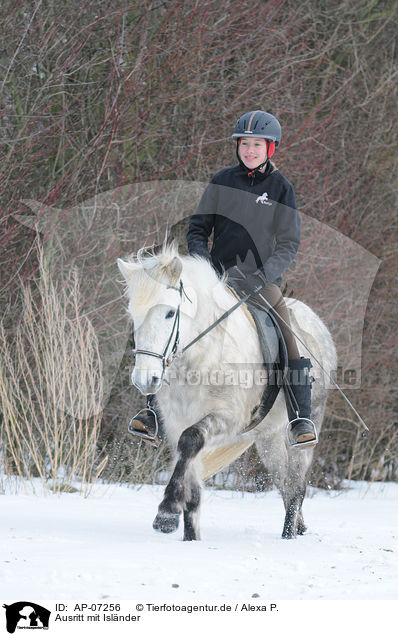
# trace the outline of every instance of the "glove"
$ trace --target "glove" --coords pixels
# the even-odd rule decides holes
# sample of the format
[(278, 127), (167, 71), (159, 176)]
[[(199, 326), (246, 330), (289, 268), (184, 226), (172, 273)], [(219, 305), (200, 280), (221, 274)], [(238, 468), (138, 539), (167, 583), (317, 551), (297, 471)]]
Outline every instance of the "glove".
[(267, 284), (267, 280), (262, 270), (258, 269), (253, 273), (245, 274), (237, 267), (235, 266), (229, 269), (229, 280), (232, 286), (242, 295), (253, 294), (259, 293)]

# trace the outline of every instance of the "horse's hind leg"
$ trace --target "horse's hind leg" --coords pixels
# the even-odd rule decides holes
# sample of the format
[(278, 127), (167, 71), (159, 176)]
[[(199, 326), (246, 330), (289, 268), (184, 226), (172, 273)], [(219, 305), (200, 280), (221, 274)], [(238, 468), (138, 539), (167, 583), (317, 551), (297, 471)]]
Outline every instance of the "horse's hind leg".
[(187, 483), (187, 489), (189, 493), (184, 504), (184, 541), (200, 540), (199, 523), (199, 512), (201, 496), (201, 486), (194, 476), (190, 474), (189, 479), (189, 483)]
[(295, 538), (297, 534), (303, 534), (306, 528), (304, 522), (302, 512), (302, 505), (305, 494), (305, 485), (304, 488), (296, 488), (294, 492), (283, 497), (285, 505), (285, 510), (286, 512), (282, 534), (282, 538), (288, 539)]
[[(289, 449), (287, 458), (286, 471), (286, 478), (284, 483), (280, 488), (283, 498), (286, 512), (283, 530), (282, 534), (282, 538), (290, 539), (305, 533), (306, 529), (303, 517), (302, 506), (308, 481), (308, 475), (314, 452), (314, 447), (310, 448), (297, 448)], [(320, 431), (323, 418), (327, 394), (326, 390), (321, 391), (318, 387), (318, 394), (312, 405), (312, 418), (317, 427), (318, 431)]]
[(302, 535), (306, 532), (307, 528), (307, 527), (304, 521), (302, 510), (301, 509), (298, 515), (297, 526), (297, 533), (298, 535)]
[[(290, 539), (305, 533), (306, 528), (303, 517), (302, 506), (305, 495), (307, 482), (307, 475), (311, 461), (312, 449), (304, 450), (304, 449), (292, 451), (288, 460), (287, 473), (284, 483), (280, 485), (280, 488), (285, 507), (285, 519), (282, 534), (282, 538)], [(293, 452), (301, 454), (292, 455)]]
[(200, 488), (199, 484), (194, 484), (192, 480), (189, 485), (189, 493), (186, 493), (185, 482), (189, 465), (203, 447), (205, 442), (205, 436), (200, 423), (188, 428), (183, 432), (179, 440), (177, 448), (178, 458), (173, 473), (165, 490), (164, 498), (159, 506), (157, 515), (153, 523), (153, 528), (164, 533), (168, 533), (177, 530), (179, 523), (179, 516), (184, 508), (184, 521), (187, 520), (187, 539), (191, 540), (196, 538), (195, 533), (194, 513), (198, 510), (200, 499)]

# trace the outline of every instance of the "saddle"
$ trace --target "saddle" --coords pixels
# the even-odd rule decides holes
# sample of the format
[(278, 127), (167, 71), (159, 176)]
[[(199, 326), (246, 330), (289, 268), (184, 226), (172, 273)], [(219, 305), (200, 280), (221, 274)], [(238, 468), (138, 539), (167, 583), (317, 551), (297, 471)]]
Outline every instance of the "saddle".
[[(268, 382), (265, 388), (259, 405), (253, 410), (251, 420), (249, 424), (242, 432), (250, 431), (258, 425), (271, 409), (285, 380), (288, 362), (286, 345), (281, 331), (275, 319), (269, 311), (260, 301), (254, 300), (253, 303), (250, 299), (243, 306), (245, 313), (257, 331), (265, 367), (268, 373)], [(239, 293), (232, 285), (229, 289), (230, 293), (238, 300), (240, 299)]]
[[(247, 312), (248, 319), (253, 323), (257, 330), (265, 368), (268, 373), (268, 382), (265, 388), (259, 405), (252, 411), (250, 424), (241, 432), (243, 433), (253, 429), (261, 422), (271, 409), (278, 395), (283, 382), (284, 369), (287, 363), (286, 356), (284, 352), (286, 348), (276, 322), (269, 312), (261, 306), (257, 306), (251, 303), (245, 303), (242, 308)], [(252, 445), (253, 439), (245, 440), (222, 446), (204, 453), (202, 460), (203, 471), (202, 478), (205, 480), (218, 472), (233, 461)], [(152, 396), (148, 396), (146, 407), (137, 413), (130, 421), (128, 431), (139, 436), (145, 441), (156, 447), (160, 445), (163, 437), (161, 423), (158, 419), (152, 405)], [(231, 293), (239, 299), (235, 291), (231, 289)]]
[[(268, 372), (268, 382), (265, 388), (259, 405), (252, 411), (250, 423), (241, 433), (249, 432), (261, 422), (271, 409), (283, 385), (282, 378), (286, 362), (286, 356), (284, 352), (284, 344), (281, 340), (281, 336), (273, 318), (267, 310), (248, 303), (243, 307), (248, 313), (249, 320), (253, 321), (258, 333), (261, 350), (263, 355), (264, 365)], [(253, 439), (245, 440), (227, 444), (216, 449), (205, 452), (202, 458), (202, 479), (206, 480), (234, 461), (253, 444)]]
[(247, 307), (254, 321), (258, 334), (265, 367), (268, 373), (268, 382), (265, 388), (259, 405), (253, 410), (250, 424), (244, 429), (244, 433), (254, 428), (261, 422), (271, 409), (279, 393), (281, 386), (283, 386), (283, 378), (287, 361), (285, 352), (286, 348), (282, 335), (275, 320), (269, 312), (264, 308), (260, 308), (248, 302)]

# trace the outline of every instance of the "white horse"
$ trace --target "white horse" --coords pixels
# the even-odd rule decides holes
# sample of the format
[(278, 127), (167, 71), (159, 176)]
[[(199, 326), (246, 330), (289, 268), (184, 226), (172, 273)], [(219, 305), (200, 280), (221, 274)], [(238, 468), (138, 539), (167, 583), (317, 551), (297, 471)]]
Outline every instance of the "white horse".
[[(162, 418), (167, 438), (174, 452), (174, 468), (153, 525), (156, 530), (167, 533), (177, 529), (181, 512), (184, 517), (184, 540), (199, 540), (199, 508), (203, 481), (238, 456), (254, 442), (265, 466), (271, 473), (284, 501), (286, 513), (282, 536), (290, 539), (306, 531), (301, 510), (307, 483), (307, 477), (313, 454), (313, 448), (291, 448), (286, 438), (287, 415), (284, 392), (280, 392), (269, 414), (252, 430), (245, 432), (260, 402), (264, 387), (265, 373), (258, 335), (252, 320), (244, 304), (184, 352), (185, 347), (236, 302), (236, 298), (228, 287), (226, 277), (221, 278), (204, 258), (179, 255), (175, 247), (165, 247), (158, 256), (141, 251), (129, 261), (118, 260), (118, 266), (127, 284), (128, 310), (134, 325), (134, 335), (137, 351), (131, 382), (145, 395), (156, 393), (156, 402)], [(329, 331), (317, 315), (302, 302), (290, 299), (288, 303), (292, 327), (321, 363), (325, 374), (313, 360), (312, 418), (319, 432), (322, 424), (329, 385), (329, 377), (336, 368), (336, 351)], [(301, 355), (308, 357), (308, 351), (298, 342)]]

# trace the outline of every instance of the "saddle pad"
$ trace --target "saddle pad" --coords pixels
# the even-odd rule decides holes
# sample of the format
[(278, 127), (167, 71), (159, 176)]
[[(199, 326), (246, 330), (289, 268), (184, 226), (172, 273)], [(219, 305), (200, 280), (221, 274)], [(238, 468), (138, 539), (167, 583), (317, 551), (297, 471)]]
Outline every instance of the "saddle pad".
[(275, 327), (273, 318), (270, 316), (269, 312), (264, 309), (261, 309), (249, 303), (248, 308), (253, 318), (259, 338), (261, 350), (263, 355), (264, 362), (267, 364), (272, 364), (275, 362), (279, 361), (279, 338)]
[(253, 305), (249, 305), (249, 309), (253, 316), (256, 326), (265, 365), (268, 371), (268, 383), (264, 390), (260, 403), (253, 413), (251, 421), (244, 431), (245, 432), (249, 431), (256, 427), (265, 417), (271, 409), (280, 391), (280, 371), (283, 370), (286, 363), (285, 356), (285, 348), (282, 343), (277, 331), (274, 320), (268, 312)]

